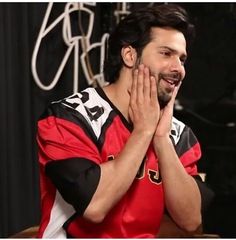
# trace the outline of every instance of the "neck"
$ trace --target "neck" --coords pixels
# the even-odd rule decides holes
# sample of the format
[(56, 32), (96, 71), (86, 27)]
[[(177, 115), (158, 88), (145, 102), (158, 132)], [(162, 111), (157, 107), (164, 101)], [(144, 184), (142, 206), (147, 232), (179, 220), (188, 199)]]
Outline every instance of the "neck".
[(122, 114), (126, 119), (128, 121), (129, 121), (129, 117), (128, 112), (129, 107), (130, 95), (127, 88), (126, 88), (121, 84), (118, 82), (109, 85), (103, 88), (104, 91), (107, 96), (113, 104)]

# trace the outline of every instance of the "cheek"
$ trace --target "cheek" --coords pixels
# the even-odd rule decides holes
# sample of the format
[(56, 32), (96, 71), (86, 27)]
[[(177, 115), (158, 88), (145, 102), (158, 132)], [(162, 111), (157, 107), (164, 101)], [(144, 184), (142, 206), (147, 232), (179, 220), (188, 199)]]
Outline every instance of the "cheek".
[(181, 81), (182, 80), (185, 78), (186, 72), (184, 68), (181, 75), (182, 77)]
[(153, 75), (157, 75), (156, 76), (160, 74), (158, 73), (165, 71), (166, 67), (167, 66), (163, 65), (160, 61), (153, 60), (155, 61), (149, 61), (149, 65), (148, 66), (151, 72), (155, 74)]
[(149, 68), (153, 70), (158, 69), (166, 65), (161, 61), (162, 60), (158, 58), (153, 54), (146, 54), (141, 57), (141, 62), (145, 65), (149, 67)]

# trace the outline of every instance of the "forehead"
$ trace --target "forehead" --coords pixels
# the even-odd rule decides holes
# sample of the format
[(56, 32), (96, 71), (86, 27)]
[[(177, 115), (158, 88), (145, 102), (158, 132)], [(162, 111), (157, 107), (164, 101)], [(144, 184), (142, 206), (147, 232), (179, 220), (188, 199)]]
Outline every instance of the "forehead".
[(170, 28), (166, 28), (154, 27), (151, 30), (151, 39), (150, 43), (151, 45), (155, 45), (157, 47), (168, 47), (173, 49), (181, 53), (186, 55), (186, 40), (183, 34), (179, 31), (175, 29)]

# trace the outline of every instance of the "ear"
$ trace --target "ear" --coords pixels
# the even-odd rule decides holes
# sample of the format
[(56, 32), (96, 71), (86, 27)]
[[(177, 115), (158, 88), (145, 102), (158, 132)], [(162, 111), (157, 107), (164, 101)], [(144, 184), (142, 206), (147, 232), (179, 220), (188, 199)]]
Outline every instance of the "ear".
[(126, 66), (130, 68), (131, 68), (135, 65), (137, 58), (137, 53), (135, 49), (132, 46), (128, 45), (130, 46), (126, 46), (121, 49), (121, 54), (123, 61), (125, 65)]

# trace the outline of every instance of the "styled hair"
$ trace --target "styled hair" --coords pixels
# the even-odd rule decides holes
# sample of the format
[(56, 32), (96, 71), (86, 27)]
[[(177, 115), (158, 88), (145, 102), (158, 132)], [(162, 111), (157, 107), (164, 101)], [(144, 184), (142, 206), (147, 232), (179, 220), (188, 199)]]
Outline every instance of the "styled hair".
[(189, 22), (189, 18), (187, 12), (183, 8), (178, 5), (174, 4), (162, 4), (157, 6), (143, 8), (131, 13), (127, 17), (120, 21), (120, 22), (110, 36), (108, 44), (107, 58), (106, 58), (104, 66), (104, 74), (106, 81), (112, 83), (116, 81), (119, 77), (120, 71), (123, 65), (123, 60), (121, 54), (121, 49), (126, 46), (132, 46), (136, 51), (139, 58), (142, 53), (143, 48), (151, 41), (151, 27), (169, 27), (177, 30), (183, 33), (186, 40), (187, 47), (187, 51), (193, 39), (195, 34), (194, 25)]

